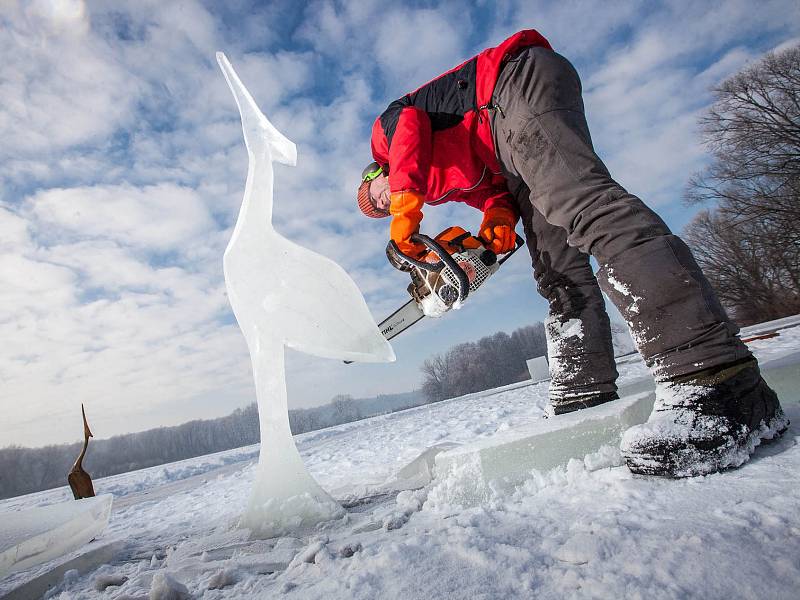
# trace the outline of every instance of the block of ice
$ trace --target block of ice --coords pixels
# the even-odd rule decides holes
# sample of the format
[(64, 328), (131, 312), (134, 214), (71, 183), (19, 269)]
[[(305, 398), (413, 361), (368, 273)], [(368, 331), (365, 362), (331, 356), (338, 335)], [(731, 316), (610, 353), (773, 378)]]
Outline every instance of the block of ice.
[[(628, 428), (644, 422), (649, 418), (655, 399), (655, 381), (648, 375), (619, 388), (620, 399), (599, 406), (545, 419), (439, 453), (435, 457), (433, 473), (436, 480), (444, 481), (450, 478), (457, 483), (441, 487), (445, 501), (466, 506), (479, 504), (489, 499), (493, 489), (509, 489), (523, 482), (533, 470), (543, 472), (567, 465), (571, 458), (582, 460), (606, 446), (618, 447), (622, 435)], [(796, 379), (800, 370), (800, 352), (793, 351), (761, 363), (760, 367), (765, 380), (778, 394), (783, 404), (800, 400)], [(469, 482), (461, 486), (460, 481)]]
[(281, 236), (272, 225), (273, 189), (273, 160), (294, 166), (297, 147), (274, 127), (260, 110), (225, 56), (217, 52), (217, 59), (238, 106), (249, 157), (249, 164), (244, 196), (236, 225), (223, 259), (225, 280), (230, 302), (249, 349), (255, 380), (260, 423), (261, 442), (259, 462), (253, 491), (241, 524), (258, 537), (269, 537), (337, 517), (343, 510), (315, 481), (307, 471), (297, 450), (289, 428), (284, 366), (284, 346), (321, 357), (353, 361), (393, 361), (393, 349), (381, 334), (356, 284), (338, 264)]
[(59, 557), (87, 543), (101, 534), (108, 525), (113, 499), (112, 495), (106, 494), (90, 498), (0, 514), (0, 580), (11, 572), (22, 570)]
[(559, 466), (565, 466), (571, 458), (581, 459), (607, 445), (618, 445), (623, 432), (632, 426), (646, 421), (652, 409), (655, 397), (653, 392), (644, 391), (607, 404), (545, 419), (491, 436), (437, 455), (435, 461), (435, 479), (469, 480), (469, 485), (451, 485), (446, 488), (448, 502), (465, 506), (477, 505), (489, 499), (493, 489), (511, 489), (529, 477), (532, 470), (545, 472)]
[(549, 380), (550, 377), (548, 361), (546, 356), (540, 356), (526, 361), (529, 373), (533, 382), (537, 382)]

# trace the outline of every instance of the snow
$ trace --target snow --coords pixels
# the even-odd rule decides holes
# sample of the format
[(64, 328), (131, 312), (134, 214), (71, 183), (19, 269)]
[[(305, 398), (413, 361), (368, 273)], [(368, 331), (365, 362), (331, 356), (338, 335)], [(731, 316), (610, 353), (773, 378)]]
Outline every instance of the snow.
[(581, 341), (584, 337), (583, 326), (581, 319), (570, 319), (563, 323), (559, 316), (548, 316), (544, 322), (546, 334), (548, 363), (551, 380), (560, 381), (566, 380), (570, 371), (575, 369), (572, 361), (563, 359), (565, 354), (569, 356), (570, 351), (574, 352), (578, 347), (573, 339), (570, 343), (570, 337)]
[(255, 378), (262, 444), (257, 472), (248, 505), (241, 519), (241, 526), (249, 529), (252, 536), (269, 537), (311, 526), (344, 515), (343, 509), (309, 474), (296, 448), (289, 426), (284, 365), (284, 346), (322, 357), (355, 361), (390, 361), (395, 359), (391, 347), (381, 334), (356, 284), (342, 268), (333, 261), (291, 242), (277, 233), (272, 224), (273, 190), (273, 159), (293, 166), (296, 161), (296, 146), (274, 127), (259, 109), (224, 54), (218, 52), (217, 60), (239, 108), (249, 159), (249, 166), (243, 201), (235, 228), (224, 255), (224, 272), (228, 297), (249, 349)]
[(629, 286), (621, 282), (614, 277), (614, 272), (611, 267), (607, 267), (607, 280), (619, 293), (631, 299), (631, 303), (628, 309), (629, 312), (634, 313), (638, 313), (640, 309), (639, 304), (643, 299), (643, 298), (632, 293)]
[[(236, 526), (256, 474), (255, 446), (194, 459), (199, 468), (163, 466), (94, 481), (99, 493), (113, 485), (117, 498), (105, 539), (125, 539), (125, 546), (107, 563), (59, 578), (50, 599), (148, 598), (160, 573), (185, 586), (193, 597), (213, 599), (274, 597), (301, 598), (558, 598), (569, 597), (672, 598), (796, 598), (800, 582), (800, 444), (800, 367), (784, 357), (784, 378), (778, 387), (792, 425), (780, 440), (758, 448), (749, 462), (730, 472), (677, 481), (634, 476), (619, 461), (619, 450), (609, 447), (550, 471), (533, 471), (514, 489), (497, 489), (484, 503), (466, 508), (449, 500), (437, 486), (471, 486), (471, 482), (447, 477), (425, 488), (365, 499), (360, 498), (389, 481), (424, 450), (441, 443), (466, 444), (537, 422), (547, 402), (547, 384), (534, 384), (460, 398), (296, 436), (298, 450), (313, 477), (348, 509), (345, 516), (304, 533), (253, 542)], [(749, 344), (761, 361), (800, 350), (800, 327), (782, 329), (778, 337)], [(68, 487), (0, 502), (0, 511), (68, 498)], [(628, 359), (619, 365), (622, 386), (642, 379), (648, 372), (641, 361)], [(42, 571), (35, 569), (0, 580), (0, 597), (23, 579)], [(104, 592), (95, 589), (115, 580)]]

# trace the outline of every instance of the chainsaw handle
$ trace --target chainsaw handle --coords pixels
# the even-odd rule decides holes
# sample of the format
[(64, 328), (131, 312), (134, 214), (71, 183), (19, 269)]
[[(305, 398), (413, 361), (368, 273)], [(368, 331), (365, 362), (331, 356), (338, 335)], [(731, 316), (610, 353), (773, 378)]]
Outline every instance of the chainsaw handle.
[(393, 240), (389, 240), (386, 251), (387, 257), (392, 265), (399, 270), (409, 271), (415, 267), (423, 271), (432, 272), (441, 272), (447, 265), (459, 281), (459, 301), (463, 301), (467, 298), (469, 291), (469, 279), (465, 272), (445, 249), (437, 242), (428, 236), (414, 232), (411, 237), (411, 241), (424, 245), (429, 250), (439, 256), (439, 261), (434, 263), (417, 260), (403, 253)]
[(387, 258), (392, 266), (399, 270), (409, 272), (415, 267), (435, 272), (441, 271), (444, 267), (444, 263), (440, 261), (437, 263), (424, 262), (416, 259), (402, 252), (399, 248), (394, 240), (390, 240), (387, 245), (386, 250)]
[[(511, 250), (506, 253), (502, 258), (497, 261), (498, 264), (501, 265), (517, 251), (525, 242), (525, 240), (515, 232), (515, 247)], [(487, 249), (492, 244), (486, 240), (481, 236), (475, 236), (488, 251), (493, 253), (493, 251)]]
[(423, 244), (430, 250), (437, 254), (441, 260), (437, 263), (433, 263), (433, 269), (430, 263), (419, 262), (417, 265), (424, 269), (438, 271), (442, 270), (445, 266), (449, 267), (459, 280), (460, 288), (459, 301), (463, 301), (468, 297), (470, 281), (464, 270), (440, 244), (428, 236), (423, 234), (416, 233), (411, 235), (411, 241)]
[(520, 248), (525, 244), (525, 239), (523, 238), (515, 232), (515, 248), (510, 251), (503, 256), (498, 262), (499, 265), (501, 265), (505, 262)]

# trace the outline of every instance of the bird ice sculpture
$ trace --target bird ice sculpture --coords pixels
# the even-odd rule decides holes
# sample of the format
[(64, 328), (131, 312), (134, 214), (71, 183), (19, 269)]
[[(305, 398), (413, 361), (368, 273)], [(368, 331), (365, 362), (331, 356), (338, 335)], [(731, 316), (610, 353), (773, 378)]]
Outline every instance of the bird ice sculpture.
[(234, 231), (224, 254), (224, 273), (229, 300), (248, 345), (255, 379), (260, 425), (261, 447), (254, 487), (240, 525), (251, 530), (253, 537), (272, 537), (340, 516), (344, 510), (316, 482), (307, 471), (293, 441), (289, 425), (284, 366), (284, 346), (325, 358), (371, 362), (394, 361), (393, 349), (381, 334), (356, 284), (340, 266), (331, 260), (289, 241), (276, 232), (272, 224), (273, 188), (273, 160), (293, 166), (296, 162), (296, 145), (279, 132), (262, 113), (222, 52), (215, 55), (239, 108), (249, 161), (244, 197)]

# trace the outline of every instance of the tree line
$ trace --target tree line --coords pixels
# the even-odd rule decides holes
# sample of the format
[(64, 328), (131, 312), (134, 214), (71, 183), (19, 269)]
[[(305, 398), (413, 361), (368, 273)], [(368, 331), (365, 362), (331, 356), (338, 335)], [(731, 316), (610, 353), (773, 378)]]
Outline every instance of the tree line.
[(712, 203), (712, 207), (701, 210), (683, 233), (701, 267), (733, 319), (742, 326), (800, 313), (800, 44), (779, 52), (771, 53), (723, 82), (713, 90), (715, 102), (701, 119), (702, 140), (711, 152), (710, 164), (691, 179), (685, 198), (689, 204)]
[(425, 360), (421, 368), (423, 374), (422, 391), (430, 403), (467, 394), (494, 388), (528, 379), (527, 360), (548, 354), (544, 326), (539, 322), (514, 330), (510, 336), (504, 332), (498, 332), (490, 336), (483, 337), (476, 342), (466, 342), (454, 346), (442, 354), (436, 354)]
[[(91, 441), (82, 466), (95, 479), (191, 458), (258, 443), (260, 438), (257, 405), (253, 403), (224, 417), (206, 420), (195, 420), (173, 427), (164, 427)], [(82, 447), (83, 441), (70, 444), (50, 445), (38, 448), (15, 446), (0, 448), (0, 499), (7, 498), (67, 485), (67, 475)], [(289, 419), (292, 432), (298, 434), (424, 404), (424, 399), (418, 391), (409, 393), (380, 395), (374, 398), (358, 399), (348, 395), (338, 395), (328, 404), (311, 408), (289, 410)]]

